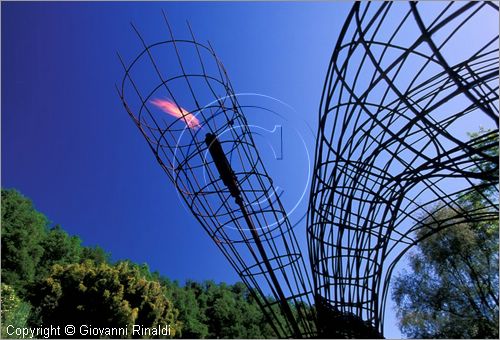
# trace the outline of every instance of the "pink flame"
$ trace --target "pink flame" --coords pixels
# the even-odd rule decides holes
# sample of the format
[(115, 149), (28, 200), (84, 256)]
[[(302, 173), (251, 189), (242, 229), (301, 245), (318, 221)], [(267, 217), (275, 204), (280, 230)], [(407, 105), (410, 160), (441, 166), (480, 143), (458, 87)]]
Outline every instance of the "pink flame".
[(151, 103), (159, 108), (166, 113), (174, 117), (178, 118), (182, 118), (188, 127), (192, 129), (199, 128), (201, 127), (199, 120), (191, 113), (183, 108), (177, 105), (173, 102), (167, 99), (153, 99), (149, 102)]

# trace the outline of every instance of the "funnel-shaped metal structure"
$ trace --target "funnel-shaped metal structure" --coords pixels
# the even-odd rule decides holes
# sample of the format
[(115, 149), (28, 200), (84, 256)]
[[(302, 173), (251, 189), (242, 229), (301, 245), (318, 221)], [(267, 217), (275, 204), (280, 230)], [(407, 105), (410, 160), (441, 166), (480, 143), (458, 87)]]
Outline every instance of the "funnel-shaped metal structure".
[[(498, 219), (498, 194), (498, 159), (492, 151), (498, 147), (499, 83), (498, 24), (488, 29), (481, 26), (491, 18), (498, 20), (498, 4), (486, 2), (450, 2), (428, 3), (404, 2), (358, 3), (353, 7), (342, 29), (330, 62), (320, 108), (320, 122), (317, 139), (314, 177), (312, 186), (308, 227), (309, 247), (314, 280), (320, 334), (336, 337), (373, 337), (382, 335), (385, 305), (391, 274), (395, 265), (404, 253), (423, 238), (444, 228), (462, 223)], [(480, 208), (466, 207), (460, 203), (461, 198), (472, 193), (482, 196), (485, 203)], [(445, 208), (454, 212), (446, 221), (438, 217), (430, 229), (427, 222)], [(477, 131), (481, 122), (491, 125), (489, 131), (471, 139), (464, 133)], [(427, 232), (417, 234), (425, 225)]]
[[(317, 137), (314, 174), (309, 205), (307, 233), (313, 286), (292, 227), (257, 150), (241, 106), (224, 69), (211, 46), (198, 43), (192, 33), (189, 39), (175, 39), (165, 18), (170, 40), (149, 44), (136, 32), (144, 50), (129, 64), (123, 63), (125, 75), (118, 91), (126, 109), (145, 138), (157, 160), (177, 189), (182, 200), (210, 236), (257, 299), (278, 337), (374, 338), (383, 336), (383, 323), (390, 278), (397, 263), (408, 250), (423, 239), (450, 226), (498, 219), (498, 156), (499, 76), (498, 28), (476, 30), (488, 19), (498, 18), (498, 5), (490, 2), (392, 3), (358, 3), (354, 4), (339, 36), (329, 65), (320, 107), (320, 123)], [(462, 202), (471, 195), (480, 198), (482, 205), (470, 207)], [(464, 131), (476, 132), (482, 122), (488, 127), (470, 138)]]
[(199, 43), (192, 33), (188, 39), (175, 39), (168, 22), (165, 18), (166, 30), (171, 35), (169, 40), (148, 44), (136, 31), (144, 50), (129, 64), (123, 63), (125, 75), (118, 91), (126, 109), (145, 138), (158, 162), (175, 186), (185, 204), (207, 232), (254, 295), (274, 328), (278, 337), (310, 337), (316, 335), (312, 296), (312, 287), (296, 237), (279, 198), (274, 192), (273, 183), (267, 172), (256, 148), (244, 114), (223, 66), (211, 46)]

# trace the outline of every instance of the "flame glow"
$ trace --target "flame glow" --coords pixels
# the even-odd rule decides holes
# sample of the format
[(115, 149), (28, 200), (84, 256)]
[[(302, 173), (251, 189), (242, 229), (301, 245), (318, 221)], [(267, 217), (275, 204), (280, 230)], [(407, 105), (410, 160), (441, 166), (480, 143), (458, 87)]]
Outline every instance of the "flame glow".
[(149, 102), (151, 103), (166, 113), (174, 117), (178, 118), (182, 118), (186, 124), (190, 129), (195, 129), (201, 127), (199, 120), (191, 113), (183, 108), (177, 105), (173, 102), (167, 99), (153, 99)]

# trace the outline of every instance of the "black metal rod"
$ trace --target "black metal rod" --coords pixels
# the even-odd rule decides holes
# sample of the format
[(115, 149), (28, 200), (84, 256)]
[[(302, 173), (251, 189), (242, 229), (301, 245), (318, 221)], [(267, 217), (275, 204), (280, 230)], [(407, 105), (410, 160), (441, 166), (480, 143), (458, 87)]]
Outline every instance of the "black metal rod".
[(269, 274), (280, 300), (283, 311), (291, 324), (296, 338), (300, 338), (301, 334), (294, 316), (272, 267), (269, 260), (256, 228), (246, 208), (239, 189), (237, 179), (219, 141), (215, 135), (211, 133), (207, 133), (205, 137), (205, 142), (223, 182), (228, 188), (235, 201), (238, 205), (250, 230), (255, 243), (262, 258), (262, 260)]
[(236, 177), (224, 152), (220, 143), (215, 135), (211, 133), (207, 133), (205, 137), (205, 142), (207, 145), (210, 153), (218, 171), (223, 182), (227, 186), (229, 190), (231, 195), (235, 198), (240, 197), (241, 193), (237, 183)]

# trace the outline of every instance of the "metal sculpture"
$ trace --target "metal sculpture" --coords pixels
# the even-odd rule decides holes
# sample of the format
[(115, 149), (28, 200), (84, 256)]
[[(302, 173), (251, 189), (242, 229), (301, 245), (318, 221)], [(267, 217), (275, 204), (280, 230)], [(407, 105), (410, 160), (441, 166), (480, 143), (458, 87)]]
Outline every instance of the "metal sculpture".
[[(142, 52), (128, 65), (122, 62), (126, 74), (118, 91), (127, 111), (145, 138), (160, 165), (176, 187), (184, 202), (250, 289), (279, 337), (332, 337), (339, 338), (382, 337), (384, 314), (390, 278), (396, 264), (407, 251), (421, 240), (442, 229), (466, 221), (484, 221), (498, 218), (498, 200), (485, 195), (486, 191), (498, 193), (498, 160), (491, 152), (498, 144), (498, 32), (482, 30), (482, 37), (470, 42), (464, 41), (480, 17), (491, 12), (498, 17), (498, 5), (484, 2), (427, 4), (407, 3), (358, 3), (354, 4), (340, 34), (329, 66), (320, 107), (320, 123), (317, 137), (315, 167), (310, 199), (307, 230), (313, 286), (293, 229), (256, 148), (245, 117), (223, 66), (210, 45), (199, 44), (192, 33), (190, 39), (175, 39), (165, 18), (171, 39), (148, 45), (134, 27), (143, 47)], [(493, 130), (471, 139), (458, 135), (470, 123), (480, 118), (492, 121)], [(472, 192), (482, 196), (487, 204), (478, 209), (465, 208), (459, 199)], [(444, 209), (451, 209), (453, 216), (430, 227), (427, 221)], [(453, 44), (461, 44), (458, 55), (452, 48)], [(421, 6), (427, 7), (423, 16)]]
[[(498, 198), (498, 158), (490, 152), (498, 146), (499, 88), (498, 27), (473, 34), (485, 16), (492, 15), (498, 19), (498, 4), (487, 2), (450, 2), (435, 4), (412, 3), (358, 3), (352, 8), (340, 34), (329, 65), (320, 107), (320, 123), (317, 137), (315, 169), (311, 191), (308, 227), (309, 249), (315, 289), (315, 297), (320, 335), (341, 338), (377, 337), (383, 335), (384, 312), (391, 275), (397, 262), (405, 252), (424, 238), (444, 228), (468, 221), (482, 221), (498, 219), (498, 200), (485, 195), (486, 190), (493, 191)], [(486, 205), (477, 209), (466, 208), (458, 202), (471, 192), (483, 196)], [(462, 131), (478, 129), (479, 122), (489, 122), (493, 130), (469, 140)], [(444, 209), (451, 209), (453, 216), (446, 220), (436, 218), (432, 227), (423, 222), (433, 219)]]
[(207, 232), (253, 294), (279, 337), (310, 337), (316, 335), (312, 302), (312, 285), (294, 232), (278, 196), (274, 194), (273, 183), (264, 166), (255, 145), (243, 112), (244, 108), (240, 105), (223, 66), (210, 45), (203, 45), (196, 40), (190, 28), (191, 35), (190, 39), (176, 39), (165, 16), (166, 26), (170, 35), (169, 40), (148, 45), (134, 27), (144, 49), (128, 66), (123, 63), (125, 75), (118, 91), (126, 110), (144, 136), (160, 165), (176, 187), (186, 205)]

